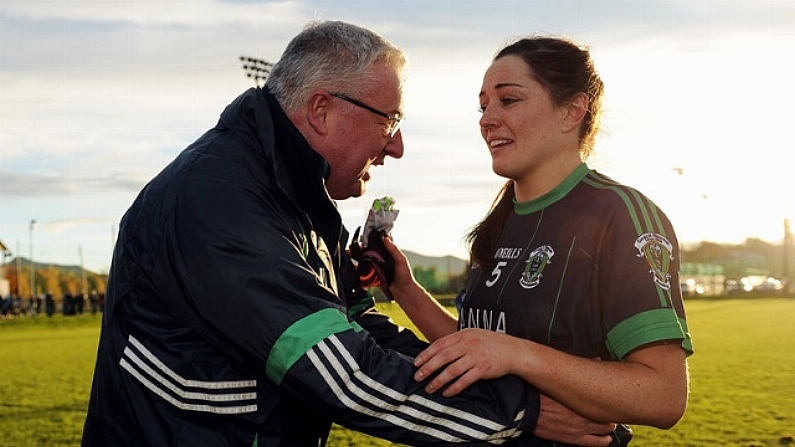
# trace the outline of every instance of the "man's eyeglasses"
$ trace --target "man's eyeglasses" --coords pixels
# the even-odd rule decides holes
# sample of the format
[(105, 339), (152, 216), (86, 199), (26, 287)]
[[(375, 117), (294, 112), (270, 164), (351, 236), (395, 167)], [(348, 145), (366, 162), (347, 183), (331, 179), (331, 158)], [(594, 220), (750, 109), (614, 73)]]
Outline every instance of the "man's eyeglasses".
[(388, 131), (390, 138), (394, 137), (399, 129), (403, 117), (399, 114), (389, 114), (379, 110), (362, 102), (352, 98), (342, 93), (332, 92), (331, 95), (364, 109), (389, 120)]

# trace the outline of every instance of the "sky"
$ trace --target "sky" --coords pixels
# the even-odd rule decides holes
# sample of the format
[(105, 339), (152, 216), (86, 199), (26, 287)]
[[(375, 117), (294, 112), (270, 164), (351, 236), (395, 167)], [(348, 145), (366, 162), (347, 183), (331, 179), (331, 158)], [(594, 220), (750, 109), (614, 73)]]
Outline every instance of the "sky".
[(238, 57), (249, 56), (276, 62), (288, 41), (313, 19), (343, 20), (371, 28), (406, 51), (410, 62), (404, 93), (406, 119), (401, 127), (405, 148), (404, 157), (374, 168), (365, 197), (338, 202), (344, 221), (351, 231), (363, 223), (370, 203), (378, 197), (393, 196), (400, 212), (392, 234), (400, 248), (432, 256), (451, 255), (467, 258), (463, 236), (485, 215), (504, 179), (492, 174), (489, 154), (478, 130), (478, 96), (483, 74), (495, 52), (511, 38), (540, 34), (566, 36), (590, 48), (606, 88), (602, 128), (589, 166), (648, 195), (671, 218), (681, 243), (740, 243), (751, 236), (779, 244), (784, 236), (784, 218), (795, 219), (795, 160), (792, 133), (795, 124), (792, 50), (795, 46), (795, 1), (773, 0), (555, 0), (354, 1), (158, 0), (0, 0), (0, 240), (16, 255), (46, 263), (81, 266), (98, 273), (108, 273), (119, 220), (143, 186), (192, 141), (214, 125), (224, 107), (255, 82), (245, 76)]

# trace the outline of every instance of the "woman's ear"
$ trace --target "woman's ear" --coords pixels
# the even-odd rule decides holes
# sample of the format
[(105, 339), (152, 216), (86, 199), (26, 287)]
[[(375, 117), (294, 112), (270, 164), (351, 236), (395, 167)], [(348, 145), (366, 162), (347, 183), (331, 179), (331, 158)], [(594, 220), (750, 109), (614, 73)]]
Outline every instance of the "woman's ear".
[(564, 106), (563, 128), (564, 132), (569, 132), (573, 130), (578, 129), (584, 118), (588, 110), (588, 96), (584, 93), (579, 93), (570, 100), (568, 104)]

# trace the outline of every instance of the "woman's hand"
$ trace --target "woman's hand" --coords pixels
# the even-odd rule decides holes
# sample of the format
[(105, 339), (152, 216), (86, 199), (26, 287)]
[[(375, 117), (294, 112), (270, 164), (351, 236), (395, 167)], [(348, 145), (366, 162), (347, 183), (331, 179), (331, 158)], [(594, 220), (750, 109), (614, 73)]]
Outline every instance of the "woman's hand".
[[(421, 381), (439, 372), (426, 386), (426, 392), (432, 393), (446, 387), (442, 394), (447, 397), (456, 395), (478, 380), (498, 378), (513, 373), (514, 361), (518, 353), (523, 347), (524, 340), (511, 336), (481, 329), (465, 329), (439, 339), (421, 353), (415, 360), (415, 364), (418, 368), (414, 379)], [(542, 438), (574, 445), (594, 447), (609, 446), (613, 440), (610, 434), (616, 429), (616, 424), (597, 422), (587, 418), (549, 397), (541, 393), (539, 418), (534, 434)]]
[(395, 245), (390, 236), (386, 236), (383, 240), (386, 251), (393, 258), (395, 269), (392, 283), (388, 286), (398, 302), (400, 302), (399, 296), (405, 295), (412, 292), (412, 288), (418, 288), (422, 287), (416, 281), (413, 275), (409, 261), (403, 252)]
[(481, 329), (468, 328), (451, 334), (437, 340), (416, 357), (414, 364), (418, 369), (415, 374), (415, 380), (422, 381), (439, 371), (439, 374), (426, 385), (425, 391), (432, 394), (446, 386), (442, 394), (447, 398), (456, 395), (478, 380), (496, 378), (511, 374), (513, 370), (513, 361), (524, 340), (515, 337)]

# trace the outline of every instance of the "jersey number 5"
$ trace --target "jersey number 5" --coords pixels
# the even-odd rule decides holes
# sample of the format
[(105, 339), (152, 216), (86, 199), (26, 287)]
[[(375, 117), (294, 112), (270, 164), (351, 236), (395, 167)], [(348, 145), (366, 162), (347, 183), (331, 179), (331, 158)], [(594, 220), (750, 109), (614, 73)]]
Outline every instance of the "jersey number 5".
[(501, 269), (507, 265), (507, 262), (499, 261), (495, 267), (492, 272), (492, 278), (484, 283), (488, 287), (492, 287), (499, 279), (501, 275), (502, 271)]

